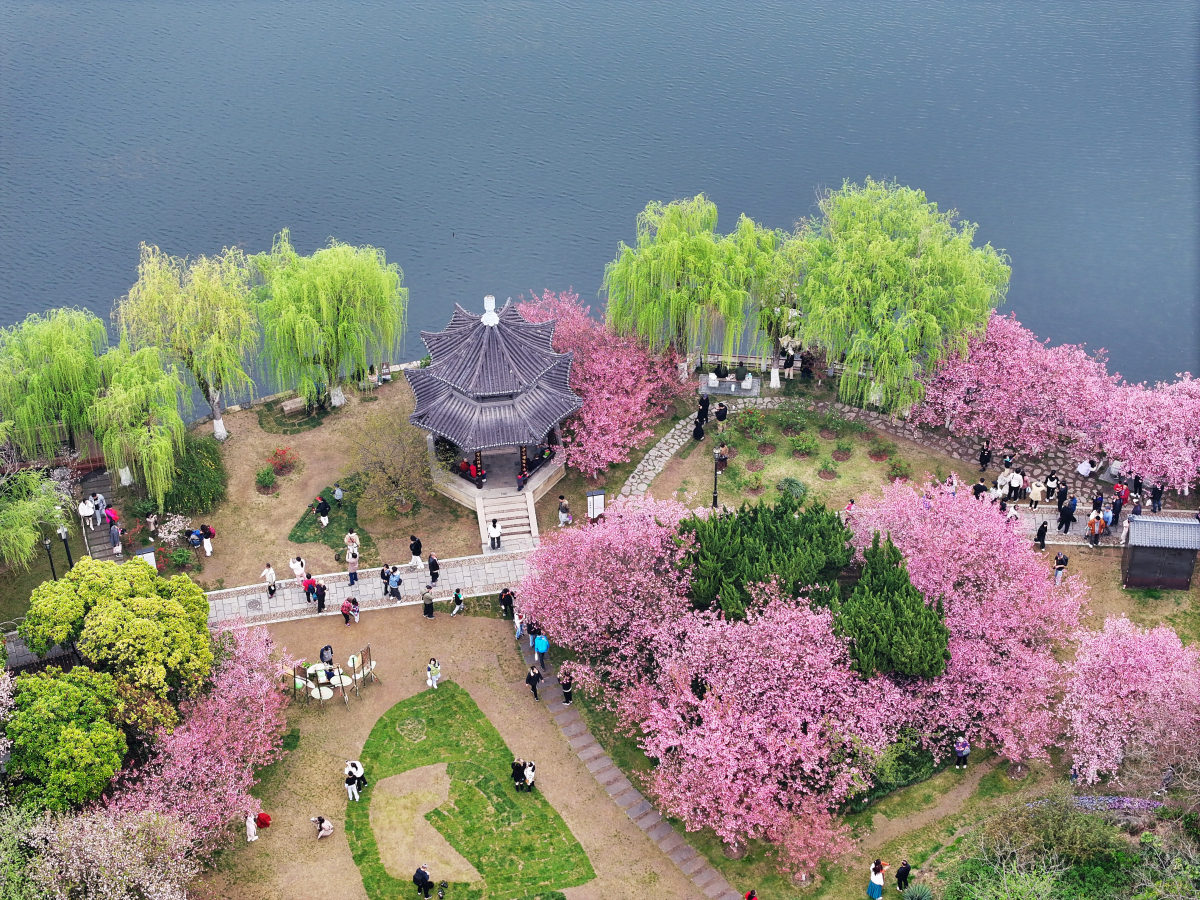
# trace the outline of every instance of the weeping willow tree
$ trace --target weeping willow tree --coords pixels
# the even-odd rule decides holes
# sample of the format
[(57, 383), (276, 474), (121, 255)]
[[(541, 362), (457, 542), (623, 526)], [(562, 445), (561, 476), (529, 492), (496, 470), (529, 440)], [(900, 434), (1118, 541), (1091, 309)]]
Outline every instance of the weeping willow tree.
[(770, 358), (774, 384), (777, 379), (777, 371), (783, 338), (794, 330), (798, 314), (796, 310), (796, 281), (794, 268), (783, 252), (786, 237), (779, 230), (765, 228), (742, 214), (734, 231), (723, 240), (726, 257), (725, 265), (727, 276), (732, 284), (739, 285), (745, 293), (748, 339), (758, 352)]
[(989, 314), (1005, 298), (1010, 271), (1006, 256), (989, 245), (975, 246), (976, 224), (957, 221), (956, 211), (942, 212), (919, 190), (869, 179), (862, 186), (848, 182), (820, 201), (821, 219), (802, 223), (784, 254), (795, 262), (799, 279), (797, 297), (803, 316), (799, 330), (804, 343), (823, 347), (831, 359), (845, 363), (838, 390), (844, 402), (860, 405), (869, 402), (892, 411), (908, 407), (922, 397), (921, 376), (949, 354), (965, 352), (968, 338), (984, 328)]
[(222, 419), (222, 396), (225, 391), (254, 389), (249, 372), (258, 344), (257, 320), (250, 294), (250, 271), (244, 254), (236, 248), (225, 248), (219, 255), (188, 260), (166, 255), (158, 247), (142, 244), (137, 281), (127, 295), (117, 301), (115, 315), (125, 338), (135, 347), (156, 346), (176, 361), (190, 374), (211, 408), (215, 438), (222, 441), (229, 436)]
[(395, 353), (404, 325), (409, 295), (399, 266), (387, 263), (384, 252), (372, 247), (356, 247), (334, 241), (307, 257), (296, 254), (286, 228), (277, 238), (271, 252), (252, 258), (263, 279), (260, 317), (264, 325), (265, 347), (275, 376), (280, 384), (294, 384), (298, 393), (311, 403), (323, 403), (327, 397), (334, 407), (346, 403), (342, 385), (346, 378)]
[(58, 485), (43, 473), (32, 469), (12, 470), (0, 477), (0, 562), (26, 570), (38, 551), (43, 534), (61, 525), (71, 526), (73, 519), (66, 509), (67, 501), (60, 492)]
[(748, 291), (741, 272), (730, 272), (731, 249), (727, 240), (716, 233), (717, 207), (702, 194), (667, 204), (651, 202), (637, 218), (635, 247), (620, 243), (616, 258), (605, 267), (604, 281), (608, 321), (618, 332), (637, 334), (656, 350), (671, 346), (686, 357), (695, 346), (706, 352), (719, 332), (722, 352), (727, 358), (737, 349), (748, 321)]
[(31, 314), (23, 322), (0, 331), (0, 412), (10, 424), (6, 434), (26, 458), (54, 459), (64, 435), (73, 447), (75, 431), (87, 425), (87, 413), (99, 387), (100, 373), (99, 355), (107, 344), (106, 330), (101, 320), (90, 312), (78, 309), (53, 309), (44, 314)]
[(141, 477), (149, 495), (162, 510), (163, 498), (173, 483), (176, 456), (182, 452), (185, 427), (179, 408), (186, 400), (183, 384), (174, 366), (166, 363), (156, 347), (146, 347), (131, 353), (125, 346), (111, 350), (101, 358), (101, 393), (90, 410), (92, 427), (110, 469), (128, 469)]

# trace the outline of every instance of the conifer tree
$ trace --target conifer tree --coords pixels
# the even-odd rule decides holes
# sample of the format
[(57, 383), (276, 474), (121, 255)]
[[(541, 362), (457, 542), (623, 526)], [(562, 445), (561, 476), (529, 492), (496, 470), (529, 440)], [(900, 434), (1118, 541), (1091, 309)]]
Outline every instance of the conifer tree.
[(865, 564), (860, 581), (847, 599), (833, 602), (838, 632), (850, 638), (853, 668), (866, 677), (876, 673), (928, 678), (941, 676), (949, 659), (948, 645), (949, 637), (940, 599), (932, 607), (912, 584), (903, 557), (888, 537), (882, 543), (876, 531), (870, 548), (864, 549)]

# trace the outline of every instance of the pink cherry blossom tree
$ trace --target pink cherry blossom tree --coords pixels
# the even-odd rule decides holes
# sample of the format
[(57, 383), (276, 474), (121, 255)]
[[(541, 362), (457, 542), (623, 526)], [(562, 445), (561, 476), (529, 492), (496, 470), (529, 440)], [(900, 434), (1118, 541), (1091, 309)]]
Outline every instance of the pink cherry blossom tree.
[(260, 802), (249, 793), (256, 780), (256, 770), (280, 757), (288, 696), (281, 688), (280, 671), (288, 665), (264, 627), (241, 628), (235, 623), (227, 623), (213, 633), (220, 651), (208, 691), (180, 706), (181, 723), (171, 732), (159, 732), (148, 763), (120, 775), (108, 805), (113, 812), (147, 811), (176, 816), (196, 829), (197, 851), (206, 856), (219, 847), (228, 836), (228, 827), (261, 810)]
[(1019, 323), (1014, 316), (991, 315), (985, 332), (969, 341), (967, 355), (947, 357), (926, 379), (924, 400), (913, 410), (912, 419), (918, 424), (949, 427), (958, 432), (990, 438), (995, 447), (1011, 446), (1019, 452), (1038, 455), (1056, 446), (1060, 436), (1093, 444), (1105, 415), (1109, 396), (1116, 387), (1118, 378), (1107, 373), (1104, 351), (1091, 355), (1082, 346), (1069, 344), (1051, 347)]
[(668, 411), (676, 399), (692, 391), (692, 385), (679, 381), (673, 352), (653, 353), (633, 337), (619, 335), (589, 316), (590, 307), (583, 305), (573, 291), (557, 293), (547, 290), (539, 297), (518, 304), (519, 313), (532, 323), (556, 319), (552, 345), (556, 352), (573, 352), (569, 386), (584, 401), (580, 411), (563, 424), (563, 439), (566, 463), (593, 479), (610, 466), (629, 460), (631, 451), (652, 436), (654, 426)]
[(1123, 462), (1125, 473), (1141, 475), (1148, 484), (1163, 483), (1169, 488), (1182, 492), (1189, 491), (1200, 476), (1200, 384), (1187, 373), (1180, 373), (1178, 382), (1158, 384), (1152, 389), (1142, 385), (1123, 385), (1110, 396), (1106, 404), (1105, 415), (1099, 434), (1099, 441), (1109, 456)]
[(0, 668), (0, 758), (6, 757), (12, 742), (6, 737), (5, 726), (14, 704), (14, 694), (15, 684), (11, 675), (4, 669)]
[(737, 846), (757, 837), (775, 844), (785, 868), (803, 873), (848, 847), (848, 831), (830, 812), (854, 793), (868, 786), (873, 762), (895, 737), (904, 708), (902, 692), (883, 677), (864, 679), (852, 671), (847, 640), (835, 634), (830, 611), (811, 608), (805, 599), (786, 601), (773, 585), (763, 603), (748, 613), (745, 621), (729, 621), (712, 612), (694, 612), (670, 626), (672, 639), (660, 643), (655, 674), (627, 692), (620, 705), (621, 719), (638, 730), (645, 753), (659, 762), (648, 778), (648, 788), (669, 814), (680, 817), (689, 831), (709, 827), (727, 844)]
[(651, 646), (646, 637), (663, 622), (680, 618), (691, 608), (687, 595), (688, 574), (682, 563), (690, 544), (677, 537), (679, 521), (691, 514), (681, 503), (647, 497), (621, 498), (606, 509), (603, 520), (594, 525), (558, 530), (548, 535), (529, 558), (529, 572), (516, 591), (520, 615), (541, 625), (550, 640), (575, 652), (581, 660), (574, 673), (585, 685), (592, 675), (601, 675), (611, 687), (634, 682), (647, 667)]
[(996, 507), (976, 501), (969, 492), (959, 491), (957, 498), (933, 484), (921, 490), (897, 481), (857, 505), (849, 520), (857, 547), (869, 546), (874, 533), (889, 534), (906, 559), (912, 584), (929, 599), (943, 599), (951, 658), (943, 677), (904, 684), (917, 728), (923, 727), (934, 753), (945, 753), (945, 741), (958, 732), (993, 746), (1014, 763), (1042, 756), (1058, 735), (1053, 703), (1062, 681), (1062, 668), (1055, 656), (1077, 626), (1088, 586), (1078, 577), (1068, 577), (1056, 588), (1047, 565), (1033, 550), (1029, 538), (1007, 522)]
[(1150, 790), (1160, 787), (1166, 767), (1177, 767), (1177, 777), (1195, 779), (1200, 761), (1200, 648), (1184, 645), (1176, 633), (1164, 625), (1144, 630), (1123, 616), (1107, 618), (1101, 631), (1080, 631), (1077, 654), (1067, 667), (1069, 675), (1062, 707), (1068, 745), (1079, 777), (1088, 784), (1107, 776)]

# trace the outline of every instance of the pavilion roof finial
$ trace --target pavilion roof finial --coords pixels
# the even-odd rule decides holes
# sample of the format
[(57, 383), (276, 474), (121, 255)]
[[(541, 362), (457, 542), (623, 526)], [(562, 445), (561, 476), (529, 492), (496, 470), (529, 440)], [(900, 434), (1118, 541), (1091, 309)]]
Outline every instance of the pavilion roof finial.
[(485, 295), (484, 302), (484, 309), (485, 311), (480, 320), (485, 326), (494, 327), (499, 323), (499, 318), (495, 311), (496, 301), (494, 295)]

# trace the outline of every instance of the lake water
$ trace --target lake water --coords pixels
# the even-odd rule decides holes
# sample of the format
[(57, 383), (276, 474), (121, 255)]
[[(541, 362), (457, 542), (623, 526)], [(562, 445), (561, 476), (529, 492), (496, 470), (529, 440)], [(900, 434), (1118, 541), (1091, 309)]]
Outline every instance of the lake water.
[(27, 2), (0, 3), (0, 323), (55, 305), (83, 305), (103, 315), (134, 280), (139, 240), (178, 254), (210, 253), (229, 243), (260, 251), (284, 225), (304, 252), (329, 238), (377, 245), (402, 266), (412, 295), (407, 355), (424, 354), (416, 330), (441, 328), (454, 301), (479, 310), (482, 297), (570, 286), (596, 299), (604, 266), (646, 202), (706, 192), (717, 202), (726, 231), (740, 212), (781, 228), (813, 212), (817, 192), (863, 176), (894, 177), (980, 224), (979, 236), (1012, 255), (1013, 273), (1007, 306), (1044, 337), (1108, 347), (1114, 367), (1132, 379), (1170, 378), (1178, 369), (1200, 370), (1200, 143), (1197, 50), (1199, 6), (1192, 0), (1143, 3), (841, 2), (832, 11), (796, 0), (761, 0), (757, 3), (473, 0)]

